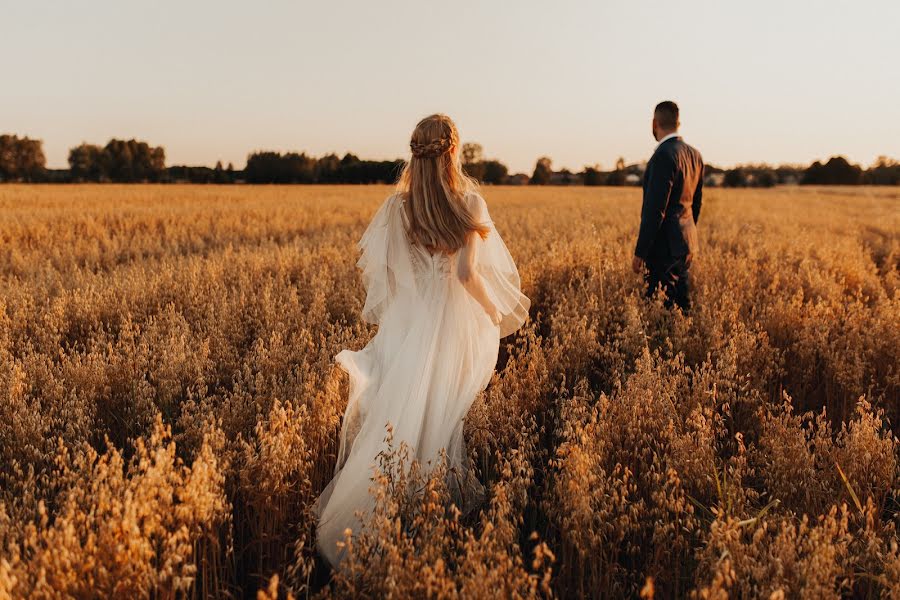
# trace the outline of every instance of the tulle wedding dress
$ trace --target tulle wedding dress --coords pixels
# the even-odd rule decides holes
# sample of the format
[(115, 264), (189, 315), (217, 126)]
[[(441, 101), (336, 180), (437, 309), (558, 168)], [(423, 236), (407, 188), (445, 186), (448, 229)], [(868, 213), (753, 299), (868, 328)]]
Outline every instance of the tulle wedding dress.
[[(434, 254), (408, 241), (404, 198), (397, 193), (385, 199), (358, 244), (362, 253), (357, 265), (361, 268), (367, 295), (362, 315), (367, 322), (378, 324), (378, 332), (361, 351), (342, 350), (335, 360), (350, 375), (349, 400), (343, 418), (337, 462), (333, 478), (316, 501), (318, 551), (335, 567), (339, 564), (344, 552), (336, 543), (343, 540), (346, 527), (358, 534), (375, 501), (369, 492), (379, 452), (385, 449), (386, 423), (392, 424), (394, 449), (404, 442), (409, 446), (409, 459), (436, 464), (441, 447), (446, 449), (449, 466), (464, 470), (466, 458), (462, 421), (478, 393), (487, 386), (497, 362), (499, 339), (514, 332), (526, 321), (530, 300), (521, 293), (519, 274), (509, 252), (490, 219), (484, 199), (474, 191), (465, 197), (475, 215), (491, 229), (486, 239), (477, 241), (476, 263), (487, 291), (503, 318), (498, 327), (456, 277), (458, 252), (452, 255)], [(362, 510), (362, 521), (354, 514)]]

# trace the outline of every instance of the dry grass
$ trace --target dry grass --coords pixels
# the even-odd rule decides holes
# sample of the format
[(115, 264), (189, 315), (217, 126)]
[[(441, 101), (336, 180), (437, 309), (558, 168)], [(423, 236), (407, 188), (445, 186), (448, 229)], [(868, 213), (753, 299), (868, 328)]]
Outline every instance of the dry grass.
[(530, 325), (502, 348), (497, 374), (466, 420), (467, 442), (487, 494), (482, 510), (463, 515), (450, 504), (445, 472), (407, 464), (402, 446), (384, 458), (372, 528), (352, 539), (346, 570), (332, 575), (315, 555), (310, 503), (330, 477), (347, 384), (330, 360), (343, 347), (361, 348), (374, 331), (358, 319), (363, 299), (353, 247), (387, 187), (2, 186), (0, 201), (0, 598), (245, 596), (274, 597), (652, 597), (745, 598), (900, 597), (900, 442), (900, 193), (895, 189), (791, 189), (708, 192), (700, 223), (703, 254), (694, 272), (696, 309), (689, 319), (641, 299), (641, 284), (627, 269), (639, 212), (639, 192), (631, 189), (485, 189), (493, 215), (517, 262), (533, 306)]

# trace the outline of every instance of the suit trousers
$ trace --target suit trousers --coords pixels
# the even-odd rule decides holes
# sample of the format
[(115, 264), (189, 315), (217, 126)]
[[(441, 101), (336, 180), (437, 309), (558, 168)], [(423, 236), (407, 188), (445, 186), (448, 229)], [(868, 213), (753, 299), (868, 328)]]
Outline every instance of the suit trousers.
[(654, 257), (646, 262), (647, 269), (645, 279), (647, 286), (646, 297), (652, 297), (659, 287), (662, 287), (666, 297), (665, 304), (666, 308), (670, 308), (674, 305), (679, 306), (686, 314), (690, 309), (690, 294), (689, 266), (686, 262), (685, 257), (676, 257), (658, 258)]

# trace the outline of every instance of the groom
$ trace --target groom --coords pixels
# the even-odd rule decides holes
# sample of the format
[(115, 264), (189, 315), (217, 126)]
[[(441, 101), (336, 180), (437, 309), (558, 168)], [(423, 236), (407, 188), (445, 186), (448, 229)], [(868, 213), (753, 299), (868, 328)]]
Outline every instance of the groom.
[(690, 309), (689, 286), (689, 268), (698, 251), (697, 221), (702, 201), (702, 182), (704, 167), (700, 153), (696, 149), (685, 143), (677, 132), (679, 124), (679, 108), (673, 101), (663, 101), (656, 106), (652, 123), (652, 134), (659, 143), (646, 168), (643, 183), (643, 201), (639, 233), (632, 265), (634, 273), (643, 273), (648, 286), (647, 297), (651, 296), (661, 285), (666, 297), (665, 305), (669, 308), (676, 303), (685, 313)]

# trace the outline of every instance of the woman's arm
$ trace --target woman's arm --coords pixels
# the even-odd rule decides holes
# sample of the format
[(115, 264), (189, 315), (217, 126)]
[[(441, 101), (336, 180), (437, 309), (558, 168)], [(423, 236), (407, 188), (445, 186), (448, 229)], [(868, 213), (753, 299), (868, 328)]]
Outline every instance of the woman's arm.
[(473, 231), (468, 234), (465, 246), (461, 248), (457, 266), (457, 276), (464, 287), (483, 308), (495, 325), (499, 325), (503, 317), (491, 300), (488, 294), (482, 278), (477, 269), (477, 257), (478, 247), (483, 241), (477, 232)]

